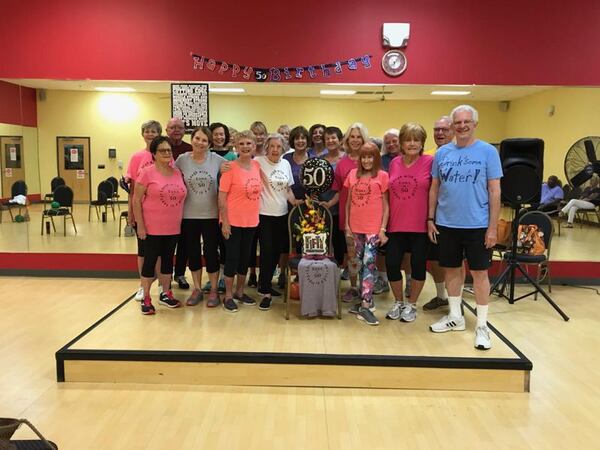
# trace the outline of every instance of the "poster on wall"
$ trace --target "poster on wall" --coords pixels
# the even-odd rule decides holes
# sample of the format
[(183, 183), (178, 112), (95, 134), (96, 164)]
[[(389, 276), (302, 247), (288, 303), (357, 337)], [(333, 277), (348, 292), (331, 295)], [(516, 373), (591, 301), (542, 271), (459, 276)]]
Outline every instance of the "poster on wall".
[(79, 158), (79, 153), (77, 148), (71, 148), (70, 151), (70, 162), (75, 163), (77, 163)]
[(186, 133), (191, 133), (193, 129), (199, 126), (209, 126), (209, 85), (206, 83), (182, 83), (180, 84), (171, 84), (171, 117), (177, 117), (182, 119), (184, 123)]
[(17, 154), (16, 147), (10, 147), (9, 150), (10, 160), (13, 161), (17, 161)]
[(84, 179), (85, 177), (85, 171), (83, 170), (77, 170), (76, 173), (76, 178), (79, 179)]
[(5, 177), (8, 178), (12, 178), (13, 174), (12, 176), (12, 168), (5, 168)]

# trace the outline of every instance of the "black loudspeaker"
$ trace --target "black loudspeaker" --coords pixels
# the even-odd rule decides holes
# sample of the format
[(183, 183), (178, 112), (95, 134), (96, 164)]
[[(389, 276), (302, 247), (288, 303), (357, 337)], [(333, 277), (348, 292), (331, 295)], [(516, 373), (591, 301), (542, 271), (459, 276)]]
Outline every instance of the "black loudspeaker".
[(539, 203), (541, 196), (541, 187), (543, 179), (543, 169), (544, 141), (536, 138), (515, 138), (503, 140), (500, 145), (500, 156), (503, 172), (501, 183), (502, 200), (517, 205)]

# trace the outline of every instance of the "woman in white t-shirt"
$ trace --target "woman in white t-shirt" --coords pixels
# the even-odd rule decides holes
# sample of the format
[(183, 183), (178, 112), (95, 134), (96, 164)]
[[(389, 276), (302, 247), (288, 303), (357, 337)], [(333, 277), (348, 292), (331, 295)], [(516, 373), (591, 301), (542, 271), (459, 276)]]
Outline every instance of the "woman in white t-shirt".
[(271, 305), (272, 277), (281, 253), (287, 253), (288, 241), (287, 224), (288, 202), (294, 205), (301, 201), (295, 200), (291, 187), (294, 183), (291, 167), (288, 161), (282, 158), (285, 148), (285, 144), (283, 136), (279, 134), (270, 134), (263, 145), (266, 151), (264, 156), (258, 156), (254, 159), (259, 163), (265, 184), (261, 197), (259, 216), (260, 270), (258, 291), (263, 297), (259, 306), (259, 310), (269, 310)]

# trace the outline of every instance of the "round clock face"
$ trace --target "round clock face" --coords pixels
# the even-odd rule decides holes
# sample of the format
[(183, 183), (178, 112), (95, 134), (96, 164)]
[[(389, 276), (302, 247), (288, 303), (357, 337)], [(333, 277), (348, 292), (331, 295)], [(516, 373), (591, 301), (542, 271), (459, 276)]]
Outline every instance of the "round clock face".
[(391, 76), (398, 76), (402, 74), (406, 69), (407, 65), (407, 60), (405, 55), (401, 51), (397, 50), (391, 50), (386, 52), (382, 58), (382, 67), (385, 73)]

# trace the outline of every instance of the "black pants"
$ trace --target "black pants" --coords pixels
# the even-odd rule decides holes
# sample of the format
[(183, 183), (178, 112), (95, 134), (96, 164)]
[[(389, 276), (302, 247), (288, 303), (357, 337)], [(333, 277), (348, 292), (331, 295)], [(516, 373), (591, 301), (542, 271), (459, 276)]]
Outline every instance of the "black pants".
[(186, 239), (184, 236), (183, 231), (179, 236), (176, 247), (177, 248), (176, 253), (175, 268), (174, 277), (183, 276), (185, 273), (185, 271), (188, 260), (188, 249), (186, 245)]
[[(182, 224), (182, 234), (185, 247), (187, 247), (187, 252), (189, 256), (189, 267), (191, 271), (196, 271), (202, 269), (202, 253), (204, 257), (206, 266), (207, 273), (213, 273), (219, 271), (218, 243), (221, 232), (218, 223), (218, 219), (183, 219)], [(201, 247), (201, 240), (202, 242), (203, 253)]]
[(252, 243), (256, 233), (257, 227), (239, 227), (231, 226), (231, 234), (229, 239), (225, 240), (226, 250), (226, 258), (225, 262), (224, 275), (228, 277), (233, 277), (236, 273), (245, 276), (248, 269), (248, 263), (250, 256)]
[(153, 278), (155, 275), (155, 266), (159, 256), (161, 257), (161, 266), (160, 273), (171, 275), (173, 270), (173, 258), (177, 242), (179, 235), (147, 235), (144, 244), (144, 253), (145, 251), (144, 261), (142, 269), (142, 276), (148, 278)]
[(335, 258), (339, 266), (343, 265), (344, 255), (347, 250), (346, 242), (344, 232), (340, 229), (338, 225), (340, 216), (336, 215), (332, 217), (332, 244)]
[(271, 290), (273, 273), (281, 255), (287, 247), (288, 234), (287, 229), (287, 215), (279, 216), (273, 216), (259, 215), (259, 225), (258, 234), (260, 246), (260, 263), (259, 286), (258, 292), (262, 294), (268, 294)]
[(416, 280), (420, 281), (424, 281), (426, 277), (426, 261), (429, 245), (428, 237), (426, 233), (407, 232), (388, 232), (389, 240), (386, 246), (386, 264), (388, 277), (389, 281), (393, 282), (402, 280), (401, 269), (402, 260), (405, 253), (411, 252), (411, 277)]

